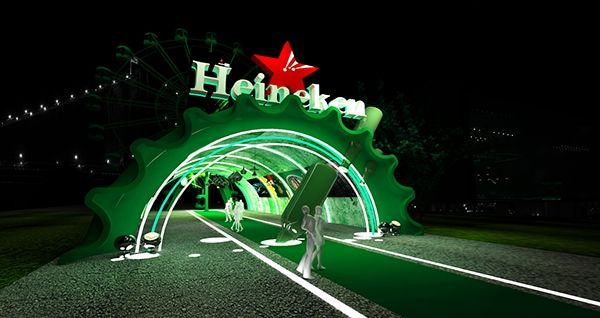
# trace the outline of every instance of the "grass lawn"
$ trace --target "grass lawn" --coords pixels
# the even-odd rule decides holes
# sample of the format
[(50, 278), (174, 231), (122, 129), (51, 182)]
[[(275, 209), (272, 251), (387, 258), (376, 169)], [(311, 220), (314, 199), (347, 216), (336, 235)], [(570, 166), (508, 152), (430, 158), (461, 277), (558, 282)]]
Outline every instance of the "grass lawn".
[(91, 220), (91, 214), (85, 207), (68, 207), (64, 208), (49, 208), (30, 210), (0, 212), (0, 267), (0, 289), (8, 285), (54, 259), (63, 253), (77, 245), (83, 239)]
[(498, 243), (546, 250), (600, 257), (600, 224), (575, 224), (541, 223), (519, 224), (494, 221), (494, 223), (483, 219), (472, 219), (461, 217), (434, 216), (426, 215), (420, 221), (425, 227), (425, 233), (474, 240)]

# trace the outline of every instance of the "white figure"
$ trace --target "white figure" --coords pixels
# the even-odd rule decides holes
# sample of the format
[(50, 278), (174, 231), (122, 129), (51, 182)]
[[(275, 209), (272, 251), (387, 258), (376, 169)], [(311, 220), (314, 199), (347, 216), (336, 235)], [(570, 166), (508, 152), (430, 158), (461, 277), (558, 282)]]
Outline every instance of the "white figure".
[(322, 270), (326, 268), (321, 264), (321, 255), (322, 247), (325, 241), (324, 239), (323, 226), (325, 220), (321, 217), (322, 211), (322, 207), (318, 205), (315, 208), (314, 216), (315, 222), (314, 243), (316, 247), (313, 253), (311, 260), (315, 261), (314, 260), (316, 256), (317, 260), (317, 270)]
[(241, 220), (243, 219), (243, 213), (245, 209), (244, 204), (241, 200), (237, 201), (233, 210), (233, 224), (231, 228), (233, 230), (237, 232), (239, 232), (243, 230), (243, 228), (241, 224)]
[(315, 224), (316, 226), (315, 218), (309, 214), (310, 210), (307, 205), (302, 206), (302, 211), (304, 215), (302, 223), (301, 228), (306, 231), (306, 251), (299, 263), (299, 264), (296, 270), (301, 273), (305, 279), (311, 279), (313, 278), (311, 269), (313, 254), (315, 238)]
[(225, 222), (233, 221), (233, 216), (232, 218), (233, 212), (233, 202), (232, 198), (229, 198), (226, 203), (225, 206), (225, 213), (226, 217)]

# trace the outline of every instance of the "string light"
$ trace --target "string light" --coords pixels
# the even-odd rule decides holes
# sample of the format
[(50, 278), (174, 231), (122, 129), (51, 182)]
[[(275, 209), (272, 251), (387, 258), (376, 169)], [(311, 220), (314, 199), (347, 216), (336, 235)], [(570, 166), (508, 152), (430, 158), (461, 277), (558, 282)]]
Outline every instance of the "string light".
[[(40, 104), (39, 111), (36, 111), (28, 109), (24, 109), (24, 114), (26, 118), (30, 118), (34, 116), (45, 112), (54, 108), (57, 108), (62, 105), (60, 99), (55, 99), (53, 102), (49, 103), (50, 106), (46, 106), (47, 104)], [(19, 117), (8, 114), (7, 119), (0, 121), (0, 124), (3, 126), (19, 121)], [(78, 101), (79, 97), (72, 93), (68, 95), (68, 99), (67, 103), (72, 103)], [(84, 89), (85, 94), (89, 94), (91, 92), (87, 89)], [(102, 89), (104, 85), (100, 84), (97, 89)], [(117, 82), (113, 80), (113, 85)]]
[[(43, 161), (39, 161), (29, 162), (25, 160), (25, 152), (22, 151), (15, 154), (15, 159), (12, 164), (13, 168), (21, 170), (26, 169), (33, 169), (37, 171), (51, 167), (51, 169), (58, 169), (66, 167), (71, 167), (87, 173), (93, 174), (97, 173), (105, 175), (116, 175), (117, 173), (112, 170), (108, 171), (106, 167), (112, 167), (111, 164), (118, 163), (118, 159), (116, 162), (110, 158), (106, 158), (99, 162), (95, 161), (89, 162), (84, 162), (78, 153), (73, 155), (74, 160), (71, 164), (67, 163), (61, 163), (61, 161), (55, 158), (45, 162)], [(133, 154), (126, 155), (133, 158)], [(107, 166), (106, 166), (100, 162), (104, 162)]]

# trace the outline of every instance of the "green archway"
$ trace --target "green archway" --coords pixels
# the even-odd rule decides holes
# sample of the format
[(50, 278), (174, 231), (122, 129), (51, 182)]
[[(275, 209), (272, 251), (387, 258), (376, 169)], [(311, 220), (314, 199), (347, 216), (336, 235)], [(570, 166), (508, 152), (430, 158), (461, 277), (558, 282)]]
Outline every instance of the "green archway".
[[(384, 221), (399, 220), (402, 225), (400, 233), (418, 235), (423, 233), (423, 227), (411, 219), (405, 208), (414, 197), (413, 189), (397, 184), (393, 172), (398, 163), (394, 156), (381, 154), (372, 147), (373, 132), (366, 128), (353, 131), (342, 124), (340, 111), (332, 107), (318, 114), (307, 112), (296, 96), (289, 96), (281, 104), (273, 106), (261, 106), (249, 95), (241, 95), (231, 109), (209, 115), (196, 108), (188, 109), (183, 115), (184, 124), (157, 141), (144, 139), (136, 141), (131, 147), (135, 160), (110, 187), (93, 189), (86, 197), (86, 204), (96, 213), (84, 243), (60, 258), (61, 264), (92, 255), (114, 251), (113, 242), (120, 235), (137, 234), (139, 243), (141, 234), (151, 230), (164, 233), (171, 213), (182, 194), (190, 184), (186, 179), (207, 172), (224, 175), (250, 165), (259, 171), (257, 178), (264, 182), (267, 175), (282, 182), (289, 197), (277, 197), (272, 190), (267, 198), (256, 196), (252, 187), (244, 180), (237, 185), (246, 199), (254, 207), (267, 204), (274, 207), (268, 212), (280, 213), (289, 200), (292, 191), (284, 180), (286, 175), (306, 172), (306, 167), (318, 162), (338, 168), (342, 165), (349, 167), (340, 174), (351, 187), (357, 199), (352, 199), (358, 212), (349, 212), (324, 203), (329, 222), (355, 225), (360, 221), (367, 231), (376, 231), (380, 220)], [(353, 153), (350, 166), (344, 154), (351, 152), (359, 145), (359, 154)]]

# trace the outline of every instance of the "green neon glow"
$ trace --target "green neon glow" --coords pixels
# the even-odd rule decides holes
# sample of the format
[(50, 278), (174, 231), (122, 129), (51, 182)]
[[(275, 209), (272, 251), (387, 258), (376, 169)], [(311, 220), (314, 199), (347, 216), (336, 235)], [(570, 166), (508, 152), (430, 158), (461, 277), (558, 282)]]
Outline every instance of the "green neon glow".
[[(315, 156), (325, 161), (329, 164), (334, 164), (327, 158), (319, 153), (301, 146), (285, 143), (281, 144), (275, 143), (264, 143), (260, 144), (254, 145), (255, 148), (258, 148), (275, 153), (276, 151), (268, 147), (271, 146), (289, 147), (302, 150), (302, 151), (310, 153)], [(345, 174), (340, 172), (341, 176), (350, 184), (359, 200), (359, 202), (361, 205), (361, 209), (366, 217), (365, 222), (366, 225), (369, 226), (369, 221), (367, 215), (367, 206), (363, 206), (364, 200), (361, 199), (361, 193), (358, 189), (353, 183), (354, 181)], [(327, 218), (327, 222), (331, 224), (331, 215), (329, 205), (329, 200), (325, 200), (324, 208)], [(289, 161), (293, 163), (296, 167), (304, 173), (306, 173), (306, 169), (305, 169), (294, 160), (288, 156), (281, 153), (280, 155), (284, 157)], [(286, 189), (288, 183), (284, 182), (286, 185)], [(368, 227), (366, 231), (369, 231)]]
[[(228, 154), (226, 158), (235, 158), (249, 161), (265, 168), (277, 178), (281, 181), (289, 197), (293, 196), (293, 192), (289, 187), (284, 179), (276, 172), (260, 162), (240, 155), (232, 155)], [(285, 200), (285, 198), (279, 198), (265, 182), (264, 180), (259, 178), (259, 179), (266, 187), (268, 189), (271, 196), (275, 202), (268, 201), (271, 212), (275, 211), (276, 214), (281, 214), (282, 208), (281, 206), (282, 202), (286, 203), (290, 200)], [(252, 144), (250, 145), (237, 145), (238, 147), (253, 148), (257, 148), (274, 153), (285, 158), (298, 168), (298, 169), (305, 170), (299, 163), (290, 157), (279, 151), (262, 146), (266, 144)], [(181, 175), (195, 162), (202, 159), (203, 157), (192, 160), (178, 170), (174, 176), (174, 178)], [(216, 165), (228, 165), (242, 168), (242, 166), (228, 162), (218, 161), (212, 161), (210, 162), (205, 162), (201, 165), (211, 165), (212, 162)], [(330, 222), (330, 212), (327, 202), (325, 205), (325, 211)], [(192, 177), (194, 173), (199, 171), (198, 166), (192, 173), (187, 175)], [(261, 208), (255, 211), (268, 212), (263, 209), (263, 205), (261, 203)], [(308, 151), (313, 151), (301, 146), (292, 145)], [(275, 144), (273, 145), (288, 146), (293, 146), (291, 145), (286, 143), (284, 144)], [(212, 156), (219, 158), (223, 156)], [(251, 209), (250, 205), (247, 209)]]
[(190, 92), (189, 95), (197, 96), (202, 97), (206, 97), (206, 94), (196, 93)]
[[(270, 151), (275, 151), (275, 150), (268, 148), (261, 147), (264, 145), (277, 145), (296, 148), (297, 147), (304, 150), (312, 153), (317, 156), (322, 156), (312, 150), (306, 148), (298, 145), (284, 143), (284, 144), (269, 143), (267, 144), (241, 145), (235, 145), (239, 147), (245, 147), (235, 151), (240, 151), (244, 150), (248, 148), (255, 148), (253, 147), (264, 149)], [(276, 213), (280, 214), (278, 209), (279, 207), (279, 201), (273, 202), (271, 198), (267, 198), (266, 200), (269, 205), (269, 212), (275, 210)], [(220, 165), (218, 164), (235, 166), (241, 169), (241, 166), (234, 164), (226, 162), (218, 161), (219, 159), (207, 163), (203, 163), (203, 165)], [(367, 217), (366, 223), (367, 227), (371, 226), (370, 227), (371, 232), (374, 233), (376, 231), (374, 226), (377, 222), (374, 223), (372, 217)], [(219, 156), (211, 156), (216, 157), (223, 159), (229, 157), (229, 156), (233, 157), (237, 157), (246, 158), (242, 156), (235, 156), (230, 154), (234, 152), (234, 151), (225, 156), (221, 155)], [(357, 188), (354, 189), (358, 192), (356, 193), (359, 197), (361, 196), (366, 197), (368, 201), (368, 196), (363, 193), (366, 191), (361, 191)], [(260, 207), (259, 211), (266, 212), (262, 203), (264, 200), (260, 198), (257, 198), (259, 203)], [(167, 217), (163, 225), (163, 232), (170, 216), (172, 209), (170, 207)], [(329, 208), (326, 200), (324, 207), (327, 214), (329, 220), (330, 217)], [(293, 160), (293, 159), (282, 153), (278, 152), (281, 155), (286, 157), (295, 164), (299, 167), (299, 164)], [(181, 171), (185, 170), (185, 166), (180, 169), (179, 168), (177, 173), (181, 174)], [(263, 165), (266, 168), (273, 173), (274, 171)], [(172, 202), (171, 207), (176, 204), (176, 202)], [(365, 215), (367, 215), (367, 209), (364, 209)], [(321, 159), (328, 161), (325, 156)], [(200, 173), (196, 174), (196, 176), (203, 173), (203, 169)], [(358, 199), (364, 203), (365, 200)], [(274, 208), (273, 204), (278, 205)], [(230, 170), (226, 170), (229, 174)], [(359, 176), (358, 178), (354, 178), (360, 180)], [(161, 234), (163, 237), (164, 239), (164, 234)], [(281, 178), (277, 173), (276, 175)], [(201, 158), (194, 160), (200, 160)], [(275, 197), (274, 200), (278, 200)], [(193, 173), (187, 174), (192, 175)], [(212, 169), (217, 169), (216, 167)], [(347, 181), (354, 182), (349, 180)], [(196, 169), (193, 171), (197, 171)]]
[[(264, 168), (277, 177), (282, 183), (289, 197), (293, 196), (293, 191), (289, 187), (281, 175), (264, 164), (260, 162), (247, 157), (242, 156), (238, 155), (228, 155), (227, 158), (232, 158), (245, 160), (251, 162), (260, 166)], [(201, 158), (190, 160), (188, 164), (182, 167), (175, 173), (174, 178), (183, 174), (183, 170), (186, 170), (192, 163), (197, 161), (205, 157), (201, 157)], [(278, 151), (275, 151), (271, 149), (265, 149), (266, 150), (286, 157), (287, 161), (288, 160), (298, 167), (302, 167), (298, 163), (298, 162)], [(231, 163), (230, 165), (235, 166), (241, 169), (243, 166)], [(259, 148), (264, 149), (255, 145), (252, 147), (247, 148)], [(194, 174), (188, 174), (188, 177), (192, 178)], [(218, 163), (224, 163), (219, 161)]]
[(277, 201), (278, 196), (277, 195), (273, 188), (268, 183), (266, 178), (262, 177), (258, 177), (258, 179), (265, 187), (273, 200), (268, 200), (270, 209), (270, 211), (272, 211), (274, 206), (277, 215), (282, 213), (280, 209), (279, 205)]
[[(163, 201), (158, 211), (152, 226), (152, 231), (156, 231), (156, 228), (158, 224), (160, 216), (167, 202), (173, 194), (177, 185), (177, 183), (168, 193), (166, 197)], [(189, 168), (187, 172), (183, 174), (182, 178), (191, 173), (194, 169), (196, 167), (205, 161), (204, 157), (203, 159), (199, 161), (190, 168)], [(207, 157), (213, 156), (228, 148), (229, 147), (222, 147), (210, 153)], [(244, 142), (244, 140), (236, 142), (238, 144)], [(202, 171), (193, 177), (196, 178), (198, 174), (199, 174), (205, 170), (200, 170)], [(260, 138), (259, 136), (254, 138)]]
[[(293, 192), (289, 187), (284, 179), (280, 175), (280, 174), (271, 169), (267, 166), (259, 162), (249, 158), (243, 156), (235, 155), (228, 155), (227, 158), (236, 158), (250, 161), (261, 166), (267, 170), (277, 178), (278, 178), (283, 185), (290, 198), (293, 194)], [(270, 200), (269, 203), (270, 208), (269, 212), (275, 211), (276, 214), (281, 214), (282, 210), (279, 198), (276, 193), (272, 191), (269, 187), (263, 180), (259, 178), (260, 181), (265, 185), (274, 201), (275, 207), (273, 209), (273, 204)], [(212, 161), (208, 163), (204, 163), (201, 165), (209, 165), (213, 164), (218, 165), (223, 165), (234, 166), (241, 169), (242, 166), (232, 163), (220, 161)], [(190, 164), (199, 160), (204, 157), (192, 160), (191, 160), (189, 164), (181, 168), (174, 176), (174, 178), (183, 174), (186, 169)], [(298, 167), (302, 167), (298, 163), (291, 158), (286, 156), (292, 163)], [(285, 156), (283, 153), (270, 149), (267, 150)], [(259, 211), (264, 212), (264, 209), (262, 209), (262, 202), (260, 203), (261, 209), (255, 211)], [(193, 178), (193, 173), (191, 173), (186, 176)], [(327, 216), (329, 216), (329, 210), (326, 209)], [(196, 172), (200, 170), (197, 168), (193, 170)], [(246, 208), (251, 209), (250, 205)], [(250, 147), (248, 144), (248, 148), (253, 148), (255, 147)], [(255, 190), (252, 186), (253, 192), (255, 192)], [(221, 157), (219, 156), (212, 156), (215, 157)], [(246, 195), (243, 196), (247, 197)]]
[[(354, 172), (349, 173), (352, 182), (357, 185), (356, 190), (359, 192), (356, 194), (366, 199), (360, 201), (366, 202), (365, 207), (365, 212), (367, 216), (367, 225), (370, 231), (374, 234), (377, 230), (377, 223), (375, 213), (375, 209), (370, 201), (370, 199), (364, 188), (360, 185), (361, 178)], [(299, 141), (304, 144), (320, 150), (324, 150), (324, 149), (313, 144), (302, 141), (295, 138), (274, 136), (269, 136), (267, 137), (255, 137), (253, 138), (284, 139), (290, 139), (293, 141)], [(326, 202), (325, 207), (327, 214), (328, 219), (330, 219), (330, 215), (327, 203)], [(243, 144), (235, 143), (228, 145), (223, 145), (224, 146), (244, 146)], [(273, 210), (273, 202), (268, 201), (270, 210)], [(262, 202), (259, 197), (260, 206), (261, 206), (260, 210), (263, 211), (264, 210)], [(341, 157), (336, 157), (339, 158), (341, 163), (344, 159)], [(154, 220), (157, 225), (158, 214), (156, 219)], [(219, 157), (223, 158), (223, 154), (215, 157)], [(219, 162), (213, 161), (211, 163), (217, 163)], [(215, 145), (214, 147), (219, 147), (219, 145)], [(353, 169), (349, 169), (349, 171), (353, 171)], [(201, 170), (200, 174), (205, 170)], [(197, 170), (192, 168), (192, 170), (197, 171)], [(250, 147), (252, 145), (247, 145)], [(225, 159), (227, 156), (225, 154)]]
[[(247, 209), (251, 210), (255, 207), (259, 205), (258, 200), (259, 202), (259, 197), (254, 188), (249, 183), (245, 178), (242, 183), (237, 183), (238, 187), (242, 193), (242, 195), (248, 200), (248, 205)], [(241, 169), (243, 166), (232, 163), (226, 162), (206, 162), (201, 165), (209, 165), (213, 164), (216, 165), (233, 166)], [(227, 172), (227, 175), (219, 174), (226, 177), (235, 170), (230, 170), (230, 169), (215, 167), (211, 167), (211, 171), (215, 170)], [(255, 194), (254, 196), (249, 195), (249, 191)], [(194, 172), (200, 171), (197, 166)], [(180, 172), (175, 176), (180, 175), (184, 172)], [(188, 176), (194, 174), (188, 174)], [(260, 211), (259, 209), (255, 211)], [(175, 202), (172, 203), (175, 204)]]
[[(161, 242), (158, 247), (158, 251), (162, 250), (163, 243), (165, 242), (165, 233), (168, 221), (170, 217), (173, 210), (174, 209), (170, 208), (165, 221), (163, 224), (160, 235), (162, 238)], [(250, 191), (256, 195), (251, 197), (242, 187), (239, 187), (247, 201), (249, 204), (252, 200), (256, 201), (259, 195), (255, 192), (253, 187), (244, 179), (245, 183), (253, 190)], [(227, 174), (224, 175), (220, 173), (214, 173), (227, 177), (232, 171), (225, 168), (216, 167), (212, 167), (211, 171), (225, 171)], [(176, 204), (178, 202), (172, 202), (172, 206)], [(180, 190), (184, 191), (185, 187)], [(219, 162), (215, 164), (220, 164)], [(238, 182), (238, 186), (240, 185)]]
[[(340, 158), (352, 143), (362, 145), (357, 157), (348, 168), (353, 169), (356, 176), (343, 172), (345, 179), (349, 181), (362, 206), (366, 223), (373, 219), (366, 216), (367, 206), (373, 205), (375, 217), (384, 220), (399, 220), (402, 224), (401, 234), (421, 235), (424, 228), (409, 216), (405, 208), (414, 197), (414, 191), (398, 183), (393, 174), (398, 162), (394, 156), (378, 153), (372, 146), (373, 135), (369, 129), (350, 130), (343, 125), (339, 111), (332, 108), (318, 114), (308, 113), (296, 96), (290, 96), (277, 107), (264, 107), (247, 95), (241, 95), (235, 103), (236, 107), (209, 115), (193, 107), (189, 108), (183, 115), (182, 125), (167, 135), (157, 140), (138, 140), (130, 147), (135, 154), (136, 165), (131, 166), (110, 186), (91, 190), (84, 201), (101, 222), (93, 224), (86, 237), (86, 243), (60, 257), (60, 263), (67, 263), (89, 256), (113, 251), (113, 241), (120, 235), (137, 231), (138, 243), (143, 233), (151, 229), (149, 219), (154, 216), (159, 205), (156, 201), (169, 193), (168, 183), (174, 183), (173, 174), (190, 159), (201, 153), (205, 155), (211, 151), (205, 151), (214, 145), (246, 137), (260, 136), (252, 133), (264, 133), (285, 136), (295, 136), (319, 145), (324, 145)], [(377, 165), (366, 186), (354, 181), (362, 178), (362, 168), (368, 162), (373, 162)], [(169, 196), (179, 196), (180, 192), (172, 192)], [(361, 199), (372, 200), (371, 204), (365, 203)]]
[[(193, 178), (193, 175), (189, 174), (191, 175), (188, 175), (185, 177), (189, 178), (189, 183), (190, 181), (192, 185), (194, 188), (198, 188), (202, 187), (198, 184), (198, 178)], [(203, 177), (205, 176), (201, 176), (199, 177)]]
[[(246, 199), (249, 206), (248, 208), (250, 209), (250, 206), (254, 206), (258, 205), (257, 200), (258, 202), (258, 196), (255, 191), (253, 187), (249, 184), (247, 180), (243, 179), (243, 181), (238, 183), (237, 182), (238, 187), (242, 193), (242, 194)], [(224, 168), (214, 167), (214, 168), (210, 170), (218, 170), (227, 172), (228, 174), (232, 172), (231, 170)], [(160, 236), (162, 236), (164, 242), (164, 234)], [(227, 175), (220, 174), (223, 176), (227, 177)], [(255, 195), (251, 195), (251, 193), (253, 194)]]
[(240, 190), (246, 199), (248, 204), (248, 209), (253, 210), (257, 210), (257, 209), (259, 205), (259, 199), (258, 195), (256, 191), (248, 181), (244, 179), (243, 182), (239, 183), (238, 186)]
[[(365, 190), (363, 185), (361, 183), (359, 175), (358, 177), (355, 171), (349, 168), (348, 173), (352, 181), (357, 185), (357, 189), (360, 193), (361, 196), (368, 197), (368, 195)], [(377, 230), (377, 221), (376, 221), (374, 213), (367, 213), (369, 220), (369, 224), (371, 228), (371, 233), (373, 234), (378, 231)], [(367, 205), (367, 211), (374, 211), (371, 200), (364, 200), (364, 201)]]
[[(272, 199), (276, 201), (275, 202), (271, 202), (273, 201), (267, 199), (267, 203), (269, 204), (269, 211), (275, 211), (275, 213), (280, 214), (279, 202), (278, 202), (276, 197)], [(260, 205), (260, 211), (266, 211), (264, 210), (262, 202), (263, 200), (259, 198), (258, 201)], [(325, 206), (327, 214), (329, 217), (329, 211), (327, 205)], [(218, 164), (219, 162), (213, 161), (208, 165), (213, 164)], [(169, 213), (167, 217), (168, 218), (170, 214), (171, 210), (172, 209), (169, 209)], [(201, 170), (202, 171), (196, 175), (202, 174), (204, 170)], [(281, 178), (277, 173), (276, 175), (281, 179)], [(270, 169), (267, 169), (272, 172), (274, 172)], [(177, 203), (173, 202), (172, 205)], [(221, 156), (216, 156), (219, 157), (224, 158)], [(283, 179), (282, 182), (286, 182)], [(270, 196), (273, 196), (272, 192)], [(167, 202), (163, 202), (163, 204), (165, 203)], [(195, 168), (191, 168), (194, 169), (195, 171)], [(268, 185), (267, 188), (268, 190)]]
[[(182, 178), (183, 178), (194, 170), (194, 168), (204, 162), (209, 157), (219, 154), (219, 153), (236, 145), (254, 141), (269, 140), (281, 140), (294, 142), (306, 145), (307, 146), (321, 151), (337, 160), (336, 163), (341, 164), (344, 159), (323, 148), (296, 138), (280, 136), (260, 136), (240, 140), (220, 147), (210, 153), (191, 167), (170, 190), (160, 206), (152, 226), (152, 231), (156, 231), (160, 217), (169, 199), (170, 199)], [(204, 171), (202, 169), (200, 173)]]
[[(172, 211), (173, 213), (173, 209), (178, 200), (173, 200), (166, 217), (159, 235), (163, 238), (158, 246), (159, 253), (162, 249), (163, 244), (165, 241), (165, 232), (167, 228), (167, 225), (171, 216)], [(214, 167), (213, 170), (218, 170), (226, 171), (228, 174), (230, 171), (224, 168)], [(186, 186), (185, 186), (181, 188), (180, 195), (186, 188)], [(138, 241), (138, 243), (136, 245), (140, 243)], [(187, 179), (182, 179), (185, 180)]]
[[(245, 197), (248, 204), (248, 208), (253, 205), (257, 205), (258, 197), (258, 195), (255, 190), (248, 182), (248, 181), (244, 179), (242, 183), (237, 183), (238, 187), (242, 193), (243, 196)], [(228, 174), (232, 172), (231, 170), (223, 168), (216, 167), (212, 169), (226, 171)], [(222, 175), (226, 177), (228, 176), (226, 175)], [(251, 193), (253, 194), (255, 195), (251, 195)], [(163, 239), (164, 241), (164, 237), (163, 235)]]

